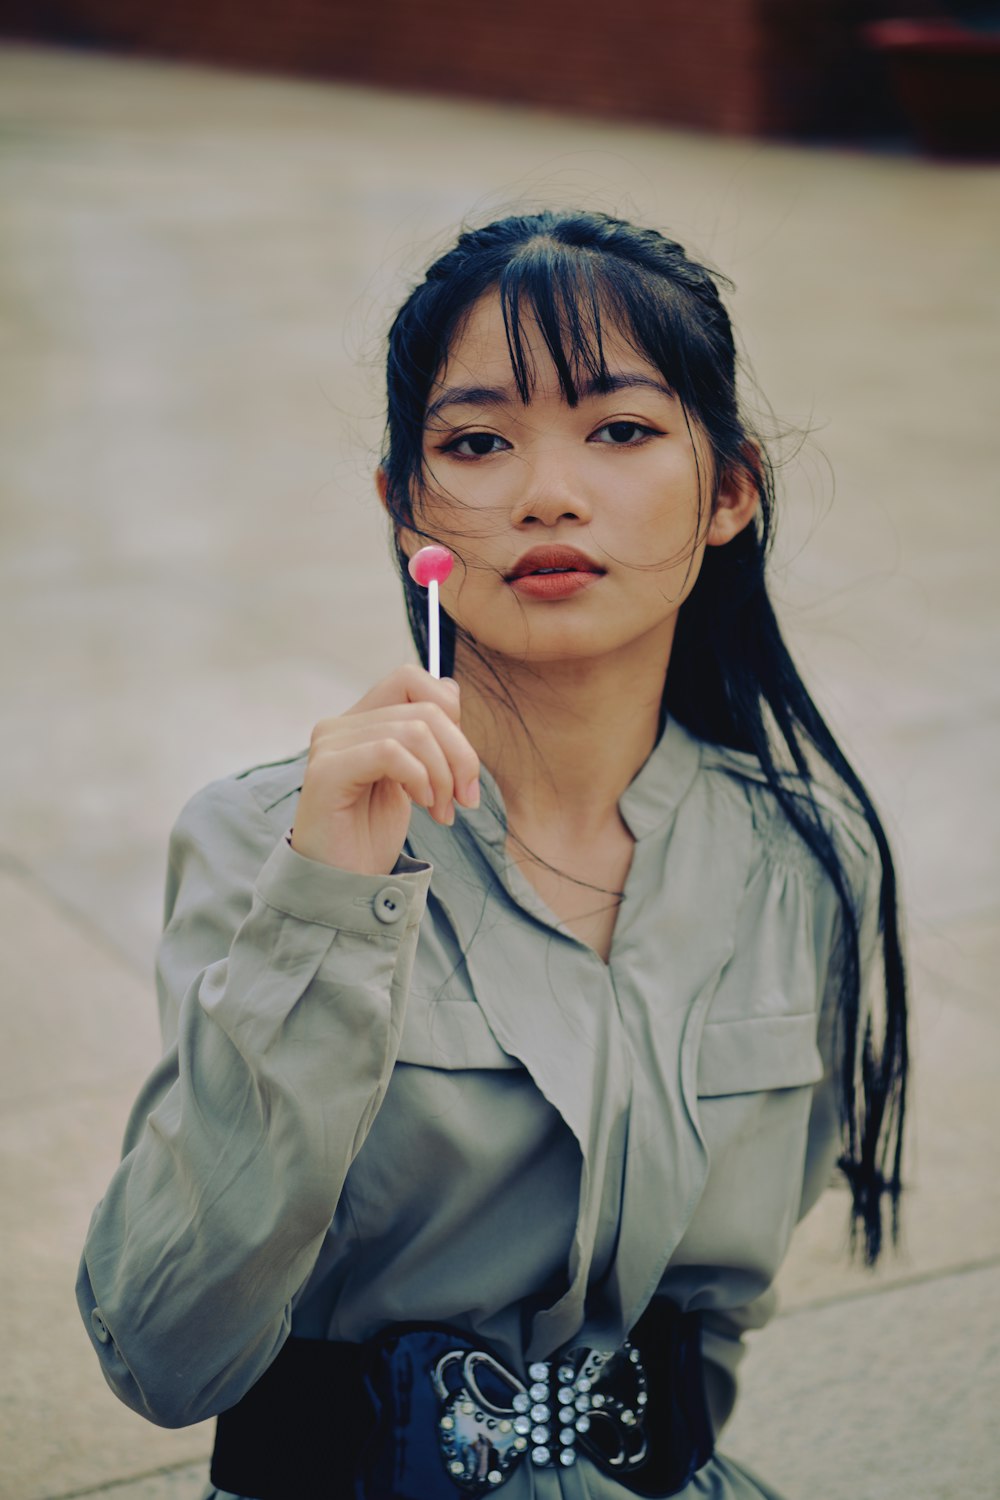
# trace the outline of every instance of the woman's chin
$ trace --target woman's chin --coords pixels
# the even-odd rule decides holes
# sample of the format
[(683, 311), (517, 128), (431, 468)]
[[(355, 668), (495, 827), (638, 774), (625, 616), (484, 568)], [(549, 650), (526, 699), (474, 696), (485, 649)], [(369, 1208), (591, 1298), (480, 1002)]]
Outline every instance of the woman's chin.
[[(634, 637), (621, 632), (563, 629), (534, 631), (527, 637), (523, 635), (500, 638), (494, 635), (473, 637), (477, 652), (485, 656), (499, 669), (520, 667), (540, 670), (592, 666), (596, 669), (610, 658), (630, 654), (630, 648), (649, 651), (653, 645), (647, 633)], [(669, 651), (669, 643), (663, 643), (658, 649), (662, 652)], [(461, 652), (460, 646), (456, 657), (460, 660)]]

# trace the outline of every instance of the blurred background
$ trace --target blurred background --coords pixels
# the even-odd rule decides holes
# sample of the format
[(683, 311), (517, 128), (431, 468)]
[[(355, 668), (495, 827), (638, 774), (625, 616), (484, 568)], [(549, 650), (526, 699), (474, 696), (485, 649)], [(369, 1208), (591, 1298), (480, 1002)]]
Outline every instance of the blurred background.
[(281, 0), (246, 6), (185, 0), (4, 0), (0, 13), (6, 34), (66, 44), (482, 99), (535, 104), (742, 134), (866, 137), (905, 130), (929, 149), (994, 155), (1000, 144), (997, 91), (1000, 62), (1000, 4), (995, 0), (631, 0), (626, 9), (593, 0), (507, 0), (502, 4), (469, 5), (461, 0)]
[(0, 687), (0, 1189), (6, 1359), (0, 1377), (1, 1500), (197, 1500), (210, 1431), (160, 1432), (126, 1410), (105, 1390), (75, 1309), (72, 1280), (88, 1217), (115, 1165), (128, 1106), (158, 1053), (151, 974), (169, 829), (183, 802), (210, 778), (300, 749), (317, 717), (339, 711), (411, 652), (371, 478), (382, 434), (381, 355), (390, 312), (463, 222), (545, 205), (602, 208), (662, 228), (736, 281), (730, 304), (748, 358), (747, 403), (774, 434), (783, 490), (772, 589), (793, 650), (883, 812), (900, 867), (913, 981), (915, 1069), (902, 1250), (871, 1275), (846, 1259), (846, 1194), (832, 1189), (801, 1229), (781, 1278), (782, 1315), (752, 1342), (741, 1404), (723, 1445), (798, 1500), (996, 1500), (1000, 1479), (993, 1434), (1000, 1367), (1000, 1200), (995, 1190), (1000, 1024), (1000, 622), (997, 410), (1000, 4), (880, 4), (873, 0), (636, 0), (628, 8), (554, 0), (459, 7), (453, 0), (159, 5), (107, 0), (0, 0)]

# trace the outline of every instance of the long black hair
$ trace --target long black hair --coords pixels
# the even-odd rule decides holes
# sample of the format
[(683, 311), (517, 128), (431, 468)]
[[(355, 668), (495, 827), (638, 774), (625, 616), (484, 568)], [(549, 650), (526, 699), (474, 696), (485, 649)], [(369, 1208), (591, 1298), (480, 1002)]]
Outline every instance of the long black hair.
[[(842, 909), (840, 1021), (843, 1047), (838, 1088), (843, 1147), (839, 1163), (852, 1190), (852, 1243), (861, 1229), (865, 1260), (874, 1265), (882, 1246), (883, 1202), (889, 1199), (893, 1241), (897, 1239), (907, 1067), (906, 992), (893, 863), (884, 830), (871, 800), (802, 682), (782, 636), (764, 581), (774, 516), (774, 475), (766, 450), (741, 411), (737, 390), (737, 360), (731, 324), (718, 290), (732, 285), (688, 257), (680, 245), (650, 230), (592, 211), (514, 216), (462, 234), (454, 248), (435, 262), (399, 311), (390, 329), (387, 374), (388, 410), (383, 466), (411, 632), (423, 660), (426, 652), (425, 600), (408, 575), (399, 529), (422, 530), (413, 505), (425, 488), (423, 433), (430, 392), (466, 316), (486, 292), (499, 293), (517, 391), (528, 402), (534, 379), (520, 330), (526, 313), (541, 332), (568, 404), (576, 404), (581, 379), (608, 379), (601, 338), (602, 321), (611, 322), (660, 373), (711, 444), (715, 486), (736, 470), (749, 475), (760, 498), (754, 521), (726, 544), (706, 549), (700, 575), (678, 614), (662, 707), (699, 738), (755, 755), (780, 807), (828, 874)], [(871, 830), (881, 862), (880, 926), (885, 1002), (878, 1040), (870, 1012), (861, 1028), (859, 917), (841, 856), (814, 795), (810, 756), (818, 754), (838, 779)], [(442, 620), (442, 668), (452, 671), (457, 627), (446, 615)], [(793, 790), (786, 770), (798, 772)]]

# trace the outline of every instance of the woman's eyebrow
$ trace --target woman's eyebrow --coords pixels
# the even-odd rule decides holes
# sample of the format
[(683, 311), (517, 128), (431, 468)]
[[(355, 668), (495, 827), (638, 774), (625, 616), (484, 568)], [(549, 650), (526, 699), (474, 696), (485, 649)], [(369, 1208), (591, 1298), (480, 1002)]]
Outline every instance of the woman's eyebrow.
[(517, 398), (514, 388), (495, 388), (474, 386), (446, 388), (441, 395), (428, 408), (425, 420), (429, 422), (444, 408), (455, 405), (460, 406), (494, 406), (510, 404)]
[(665, 381), (639, 372), (625, 372), (617, 374), (609, 372), (605, 376), (598, 375), (583, 383), (579, 389), (579, 394), (585, 397), (609, 394), (632, 388), (648, 388), (671, 399), (675, 399), (675, 392)]
[[(426, 422), (431, 422), (444, 408), (452, 406), (498, 406), (512, 404), (519, 399), (514, 387), (457, 386), (447, 388), (428, 408)], [(670, 399), (675, 399), (675, 393), (666, 382), (639, 372), (608, 373), (595, 375), (576, 387), (577, 399), (605, 395), (632, 388), (647, 388)]]

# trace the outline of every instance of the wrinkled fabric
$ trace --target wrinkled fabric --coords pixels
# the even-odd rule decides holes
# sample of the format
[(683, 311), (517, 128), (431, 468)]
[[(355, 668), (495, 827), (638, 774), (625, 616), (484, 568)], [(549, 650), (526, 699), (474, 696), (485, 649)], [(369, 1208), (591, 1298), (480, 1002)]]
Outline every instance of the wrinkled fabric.
[[(608, 964), (560, 924), (508, 856), (500, 792), (484, 771), (482, 806), (446, 829), (415, 808), (405, 851), (391, 876), (364, 877), (306, 860), (288, 845), (305, 756), (213, 783), (184, 809), (172, 839), (158, 984), (165, 1055), (138, 1099), (127, 1129), (123, 1161), (91, 1223), (78, 1283), (79, 1302), (109, 1385), (132, 1408), (165, 1426), (192, 1423), (232, 1406), (265, 1370), (288, 1334), (358, 1342), (396, 1321), (444, 1323), (464, 1332), (517, 1370), (572, 1345), (618, 1346), (654, 1293), (701, 1312), (709, 1405), (718, 1432), (733, 1406), (742, 1335), (773, 1313), (772, 1282), (796, 1223), (828, 1183), (839, 1148), (836, 1098), (840, 915), (830, 880), (784, 817), (754, 757), (701, 743), (673, 720), (619, 804), (636, 844)], [(815, 793), (847, 867), (860, 921), (863, 975), (875, 951), (880, 867), (864, 819), (832, 790)], [(624, 1500), (622, 1487), (583, 1460), (572, 1471), (522, 1470), (503, 1487), (506, 1500)], [(683, 1493), (722, 1500), (776, 1499), (766, 1485), (718, 1453)]]

